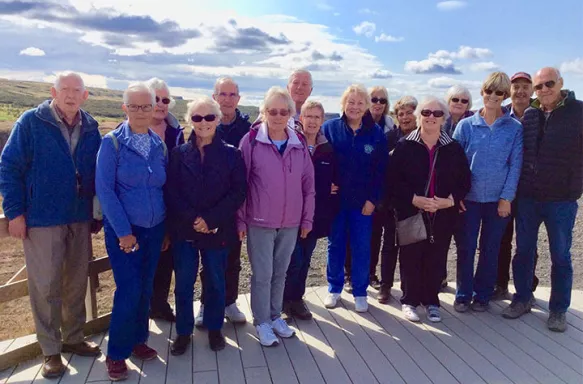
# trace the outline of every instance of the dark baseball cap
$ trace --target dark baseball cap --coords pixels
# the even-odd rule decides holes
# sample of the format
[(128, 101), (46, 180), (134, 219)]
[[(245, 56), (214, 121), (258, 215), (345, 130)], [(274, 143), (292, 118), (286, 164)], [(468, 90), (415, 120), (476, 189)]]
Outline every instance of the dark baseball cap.
[(511, 82), (513, 82), (516, 80), (521, 79), (525, 79), (532, 83), (532, 79), (530, 75), (528, 73), (524, 72), (516, 72), (511, 78)]

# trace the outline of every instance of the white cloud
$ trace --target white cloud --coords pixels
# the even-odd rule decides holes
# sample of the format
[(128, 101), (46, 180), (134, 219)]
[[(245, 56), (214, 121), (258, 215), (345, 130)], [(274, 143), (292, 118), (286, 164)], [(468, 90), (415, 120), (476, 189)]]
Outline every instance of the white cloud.
[(383, 33), (381, 33), (381, 35), (375, 37), (375, 42), (400, 42), (404, 40), (404, 38), (402, 37), (396, 37), (391, 35), (387, 35)]
[(365, 9), (359, 9), (358, 13), (361, 14), (379, 15), (381, 14), (377, 11), (372, 10), (368, 8), (363, 8)]
[[(89, 74), (81, 72), (77, 72), (83, 79), (85, 86), (89, 87), (104, 88), (108, 88), (108, 84), (108, 78), (102, 75), (96, 74)], [(53, 83), (56, 78), (56, 73), (45, 76), (41, 81)], [(115, 79), (109, 79), (110, 81)]]
[(28, 47), (28, 48), (21, 50), (19, 54), (21, 55), (32, 56), (45, 56), (45, 52), (41, 49), (34, 47)]
[(376, 29), (376, 24), (372, 22), (367, 21), (363, 21), (362, 23), (353, 27), (353, 31), (358, 35), (363, 35), (367, 37), (372, 37)]
[(440, 50), (434, 53), (430, 53), (428, 57), (431, 58), (454, 59), (481, 59), (489, 57), (493, 55), (493, 53), (490, 49), (484, 48), (475, 48), (467, 46), (460, 46), (458, 50), (454, 52), (449, 51), (445, 50)]
[(371, 78), (376, 79), (388, 79), (393, 77), (393, 75), (390, 71), (386, 70), (378, 69), (377, 70), (371, 73), (370, 76)]
[(434, 73), (453, 74), (461, 74), (461, 71), (456, 67), (451, 59), (439, 58), (434, 57), (430, 57), (424, 60), (418, 61), (407, 61), (404, 67), (406, 71), (418, 74), (430, 74)]
[(560, 71), (564, 73), (571, 73), (581, 75), (583, 75), (583, 58), (577, 58), (571, 61), (563, 62), (560, 67)]
[(455, 10), (463, 8), (467, 6), (467, 2), (465, 1), (461, 1), (454, 0), (450, 1), (442, 1), (438, 3), (437, 4), (437, 8), (444, 11)]
[(432, 78), (427, 83), (428, 87), (439, 89), (445, 89), (449, 88), (454, 85), (461, 85), (474, 90), (481, 88), (481, 83), (478, 81), (473, 81), (457, 79), (445, 76), (440, 77)]
[(500, 69), (499, 65), (491, 61), (487, 61), (489, 62), (482, 62), (474, 63), (470, 65), (470, 70), (477, 72), (487, 71), (495, 71)]
[(331, 5), (326, 2), (318, 2), (316, 5), (317, 8), (323, 11), (330, 11), (334, 9)]

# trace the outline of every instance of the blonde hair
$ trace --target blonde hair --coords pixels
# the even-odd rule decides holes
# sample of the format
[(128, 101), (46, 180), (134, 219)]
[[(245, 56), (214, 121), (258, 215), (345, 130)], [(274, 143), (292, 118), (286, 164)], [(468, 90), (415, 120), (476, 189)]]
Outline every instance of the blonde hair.
[(295, 115), (296, 111), (295, 104), (290, 95), (285, 89), (277, 86), (273, 86), (268, 90), (260, 107), (260, 115), (262, 121), (266, 121), (266, 113), (268, 109), (270, 104), (276, 99), (281, 99), (286, 103), (291, 116)]
[(403, 108), (408, 107), (412, 108), (414, 110), (418, 107), (418, 102), (416, 98), (412, 96), (402, 96), (395, 104), (394, 107), (394, 112), (397, 116), (399, 109)]
[(417, 107), (414, 113), (416, 117), (417, 127), (421, 127), (421, 121), (422, 117), (421, 112), (425, 107), (427, 105), (431, 103), (435, 102), (439, 104), (440, 108), (444, 113), (443, 119), (444, 123), (448, 118), (450, 114), (449, 109), (447, 105), (443, 99), (437, 98), (433, 96), (429, 96), (422, 101)]
[(308, 100), (302, 106), (300, 114), (303, 116), (308, 109), (313, 109), (317, 108), (321, 110), (322, 113), (322, 117), (324, 117), (325, 113), (323, 105), (318, 101), (312, 100)]
[[(372, 94), (375, 92), (379, 92), (383, 94), (383, 96), (387, 99), (387, 103), (384, 108), (383, 115), (388, 115), (390, 110), (390, 103), (389, 99), (388, 90), (383, 86), (374, 86), (369, 89), (369, 93), (372, 99)], [(372, 103), (371, 101), (371, 105), (372, 107)]]
[(187, 110), (185, 114), (185, 119), (187, 123), (193, 124), (191, 119), (193, 115), (195, 110), (201, 106), (205, 105), (211, 108), (212, 114), (216, 115), (216, 121), (220, 121), (222, 117), (222, 113), (220, 109), (220, 105), (216, 101), (211, 98), (206, 96), (202, 96), (193, 100), (187, 104)]
[(371, 105), (371, 99), (369, 94), (364, 86), (360, 84), (352, 84), (344, 91), (341, 97), (340, 104), (341, 108), (341, 112), (344, 113), (345, 111), (345, 106), (348, 98), (351, 93), (359, 94), (365, 99), (366, 109), (368, 110)]
[(482, 92), (488, 89), (495, 91), (503, 91), (505, 94), (505, 99), (510, 95), (511, 83), (510, 79), (506, 73), (502, 72), (492, 72), (487, 78), (484, 82), (481, 89)]

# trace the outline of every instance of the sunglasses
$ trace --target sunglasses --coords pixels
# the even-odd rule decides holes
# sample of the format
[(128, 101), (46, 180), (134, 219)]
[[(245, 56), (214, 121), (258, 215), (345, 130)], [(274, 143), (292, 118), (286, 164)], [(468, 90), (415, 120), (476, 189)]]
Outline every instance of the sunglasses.
[(444, 111), (440, 110), (435, 110), (433, 111), (428, 109), (424, 109), (420, 112), (422, 116), (427, 117), (431, 116), (433, 114), (434, 117), (439, 118), (444, 116)]
[(484, 92), (485, 93), (488, 95), (491, 95), (493, 93), (497, 96), (504, 96), (505, 94), (505, 92), (501, 91), (494, 91), (490, 89), (485, 89)]
[(162, 98), (161, 98), (157, 96), (156, 95), (155, 101), (156, 99), (156, 103), (159, 103), (161, 100), (163, 104), (168, 105), (171, 101), (170, 99), (166, 97)]
[(550, 89), (554, 88), (554, 87), (556, 84), (556, 82), (552, 80), (539, 84), (535, 85), (534, 88), (536, 90), (542, 90), (544, 86)]
[(371, 100), (372, 103), (375, 104), (379, 103), (383, 105), (387, 104), (388, 100), (385, 98), (381, 98), (373, 97)]
[(290, 112), (288, 109), (278, 109), (280, 110), (275, 109), (272, 109), (268, 110), (269, 115), (274, 117), (278, 115), (278, 114), (282, 116), (283, 117), (289, 116)]
[(203, 119), (208, 122), (210, 122), (215, 121), (216, 117), (216, 115), (214, 114), (209, 114), (204, 116), (198, 115), (193, 115), (191, 118), (192, 121), (196, 123), (198, 123), (202, 121)]
[(468, 99), (464, 99), (456, 98), (455, 97), (451, 99), (452, 102), (457, 103), (461, 102), (463, 104), (468, 104), (469, 102), (469, 100)]

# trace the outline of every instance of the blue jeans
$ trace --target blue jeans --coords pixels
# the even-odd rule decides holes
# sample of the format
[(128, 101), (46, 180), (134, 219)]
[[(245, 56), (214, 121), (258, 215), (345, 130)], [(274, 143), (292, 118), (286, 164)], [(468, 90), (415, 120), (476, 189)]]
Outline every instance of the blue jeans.
[[(484, 203), (465, 201), (466, 212), (462, 214), (461, 223), (456, 241), (459, 239), (457, 259), (457, 283), (456, 300), (460, 302), (469, 303), (472, 299), (483, 304), (488, 303), (493, 293), (497, 276), (497, 264), (499, 251), (502, 238), (511, 217), (502, 218), (498, 214), (498, 202)], [(480, 252), (477, 269), (474, 277), (474, 261), (481, 226)]]
[(341, 293), (344, 283), (344, 264), (346, 256), (347, 240), (349, 236), (351, 255), (352, 255), (351, 276), (354, 297), (367, 297), (366, 291), (369, 284), (369, 276), (372, 223), (372, 216), (366, 216), (362, 215), (361, 210), (351, 210), (343, 209), (338, 213), (333, 222), (328, 240), (327, 278), (329, 285), (329, 293)]
[(517, 252), (512, 262), (515, 288), (516, 292), (514, 299), (521, 302), (526, 302), (530, 299), (539, 227), (544, 222), (548, 234), (551, 259), (551, 295), (549, 303), (550, 312), (565, 313), (570, 305), (573, 274), (570, 249), (572, 244), (572, 234), (578, 208), (577, 201), (549, 202), (542, 202), (526, 198), (521, 198), (517, 200), (516, 230)]
[(114, 360), (122, 360), (129, 357), (134, 346), (145, 343), (148, 339), (149, 331), (149, 322), (148, 317), (150, 301), (153, 290), (153, 281), (159, 258), (165, 233), (164, 222), (152, 228), (132, 226), (132, 233), (137, 239), (139, 249), (134, 252), (126, 253), (120, 249), (118, 238), (110, 223), (105, 218), (104, 222), (105, 244), (113, 272), (116, 288), (114, 296), (109, 334), (108, 357)]
[(225, 273), (229, 248), (200, 250), (194, 247), (191, 242), (179, 241), (173, 244), (174, 254), (175, 279), (176, 325), (177, 335), (191, 335), (194, 328), (194, 312), (193, 308), (194, 288), (199, 267), (199, 251), (205, 273), (205, 287), (204, 292), (205, 298), (203, 324), (209, 330), (219, 330), (223, 327), (225, 304)]
[(301, 300), (305, 292), (306, 283), (310, 265), (311, 258), (317, 243), (317, 237), (310, 232), (305, 239), (298, 238), (295, 248), (291, 256), (290, 263), (287, 270), (284, 293), (284, 302), (295, 301)]

